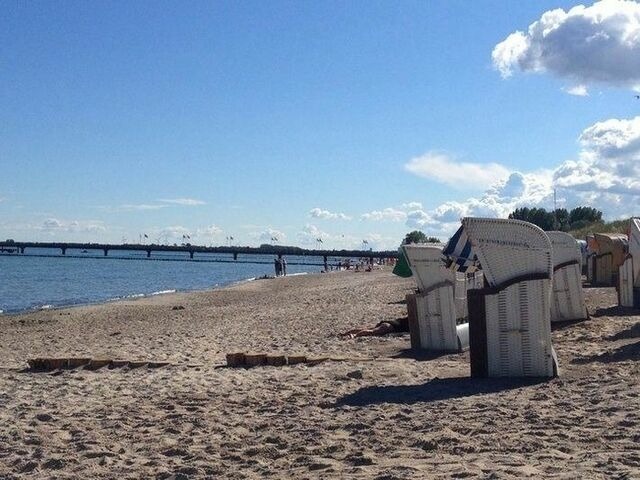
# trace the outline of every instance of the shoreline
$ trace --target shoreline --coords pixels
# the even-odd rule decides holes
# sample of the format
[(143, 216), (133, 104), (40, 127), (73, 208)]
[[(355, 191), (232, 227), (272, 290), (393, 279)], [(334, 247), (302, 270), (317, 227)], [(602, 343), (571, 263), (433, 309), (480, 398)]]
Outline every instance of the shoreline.
[[(170, 289), (148, 293), (134, 293), (119, 297), (94, 301), (55, 305), (47, 304), (24, 309), (7, 311), (0, 309), (0, 319), (4, 317), (18, 316), (41, 311), (54, 311), (74, 308), (116, 303), (120, 301), (126, 301), (163, 295), (169, 295), (177, 293), (188, 293), (207, 292), (231, 287), (245, 283), (260, 280), (272, 280), (280, 277), (265, 276), (251, 277), (229, 282), (218, 283), (212, 286), (204, 288), (184, 289)], [(286, 275), (290, 277), (305, 275), (312, 275), (317, 274), (310, 272), (299, 272)]]

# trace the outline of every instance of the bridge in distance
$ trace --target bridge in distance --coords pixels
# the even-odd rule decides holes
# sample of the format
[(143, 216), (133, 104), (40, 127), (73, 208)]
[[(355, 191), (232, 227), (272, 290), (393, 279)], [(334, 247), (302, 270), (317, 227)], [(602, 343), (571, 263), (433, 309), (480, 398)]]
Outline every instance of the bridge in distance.
[(324, 263), (327, 267), (329, 257), (340, 258), (367, 258), (371, 263), (375, 259), (397, 258), (398, 251), (346, 250), (328, 250), (306, 249), (291, 246), (263, 245), (259, 247), (227, 246), (210, 247), (194, 245), (124, 244), (78, 243), (50, 242), (30, 242), (0, 241), (0, 252), (24, 254), (26, 249), (59, 249), (62, 255), (66, 255), (67, 250), (92, 250), (102, 251), (105, 257), (112, 251), (135, 251), (146, 252), (147, 258), (151, 258), (153, 252), (186, 252), (193, 260), (196, 253), (203, 253), (226, 254), (232, 255), (234, 261), (238, 260), (238, 255), (249, 255), (306, 256), (323, 257)]

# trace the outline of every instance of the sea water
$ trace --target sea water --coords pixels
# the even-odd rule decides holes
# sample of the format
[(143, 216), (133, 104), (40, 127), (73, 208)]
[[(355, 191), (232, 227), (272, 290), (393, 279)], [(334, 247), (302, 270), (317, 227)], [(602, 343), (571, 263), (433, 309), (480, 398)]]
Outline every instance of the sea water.
[[(227, 285), (275, 273), (273, 255), (239, 255), (236, 262), (230, 254), (195, 253), (193, 261), (186, 252), (153, 252), (150, 259), (146, 259), (146, 252), (110, 250), (108, 256), (104, 257), (102, 251), (89, 251), (84, 253), (79, 250), (68, 249), (64, 257), (59, 250), (37, 249), (26, 249), (25, 254), (0, 254), (0, 311), (6, 314), (38, 309), (104, 302), (122, 299), (180, 291), (203, 290)], [(319, 257), (286, 256), (287, 264), (287, 274), (318, 272), (323, 269), (323, 259)]]

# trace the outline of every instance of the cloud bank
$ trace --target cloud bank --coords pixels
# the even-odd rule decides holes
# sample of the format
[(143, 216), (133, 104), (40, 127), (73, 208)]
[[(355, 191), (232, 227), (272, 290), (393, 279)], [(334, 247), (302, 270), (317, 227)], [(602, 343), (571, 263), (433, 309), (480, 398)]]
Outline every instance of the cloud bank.
[(505, 79), (516, 71), (539, 73), (546, 72), (570, 81), (578, 94), (586, 94), (586, 85), (599, 84), (640, 89), (640, 4), (633, 1), (623, 0), (603, 0), (588, 7), (578, 5), (567, 11), (560, 9), (547, 11), (525, 31), (516, 31), (494, 47), (492, 54), (493, 65)]
[(436, 181), (458, 189), (479, 188), (486, 188), (509, 175), (509, 169), (497, 163), (490, 163), (484, 164), (464, 162), (457, 162), (445, 153), (435, 152), (429, 152), (421, 156), (412, 159), (403, 167), (408, 171), (418, 176)]
[(185, 198), (176, 198), (174, 199), (160, 199), (156, 200), (163, 203), (176, 205), (187, 206), (197, 206), (204, 205), (207, 203), (199, 199)]
[[(640, 116), (629, 119), (611, 119), (596, 123), (585, 129), (579, 137), (580, 150), (576, 159), (563, 162), (554, 169), (532, 172), (510, 172), (506, 178), (495, 183), (479, 197), (471, 197), (464, 201), (450, 201), (429, 210), (419, 208), (406, 213), (406, 225), (411, 228), (419, 228), (436, 235), (450, 235), (459, 224), (459, 218), (466, 216), (505, 217), (516, 208), (537, 206), (549, 209), (553, 209), (553, 192), (555, 187), (559, 207), (572, 208), (579, 205), (589, 205), (603, 211), (606, 218), (619, 218), (636, 214), (635, 205), (640, 205)], [(456, 168), (455, 162), (450, 162), (450, 167)]]
[(313, 218), (325, 219), (332, 220), (336, 219), (345, 220), (351, 220), (351, 217), (343, 213), (333, 213), (327, 210), (319, 208), (314, 208), (309, 212), (309, 216)]

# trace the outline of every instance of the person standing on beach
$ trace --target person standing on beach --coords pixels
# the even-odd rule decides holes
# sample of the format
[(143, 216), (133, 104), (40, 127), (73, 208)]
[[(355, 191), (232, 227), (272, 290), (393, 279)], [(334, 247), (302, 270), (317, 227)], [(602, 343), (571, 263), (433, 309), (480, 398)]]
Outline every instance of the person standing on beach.
[(287, 268), (287, 263), (285, 258), (283, 256), (281, 259), (281, 271), (283, 276), (286, 276), (287, 274), (286, 270)]
[(274, 260), (275, 276), (277, 277), (281, 275), (282, 265), (279, 258), (275, 258)]

